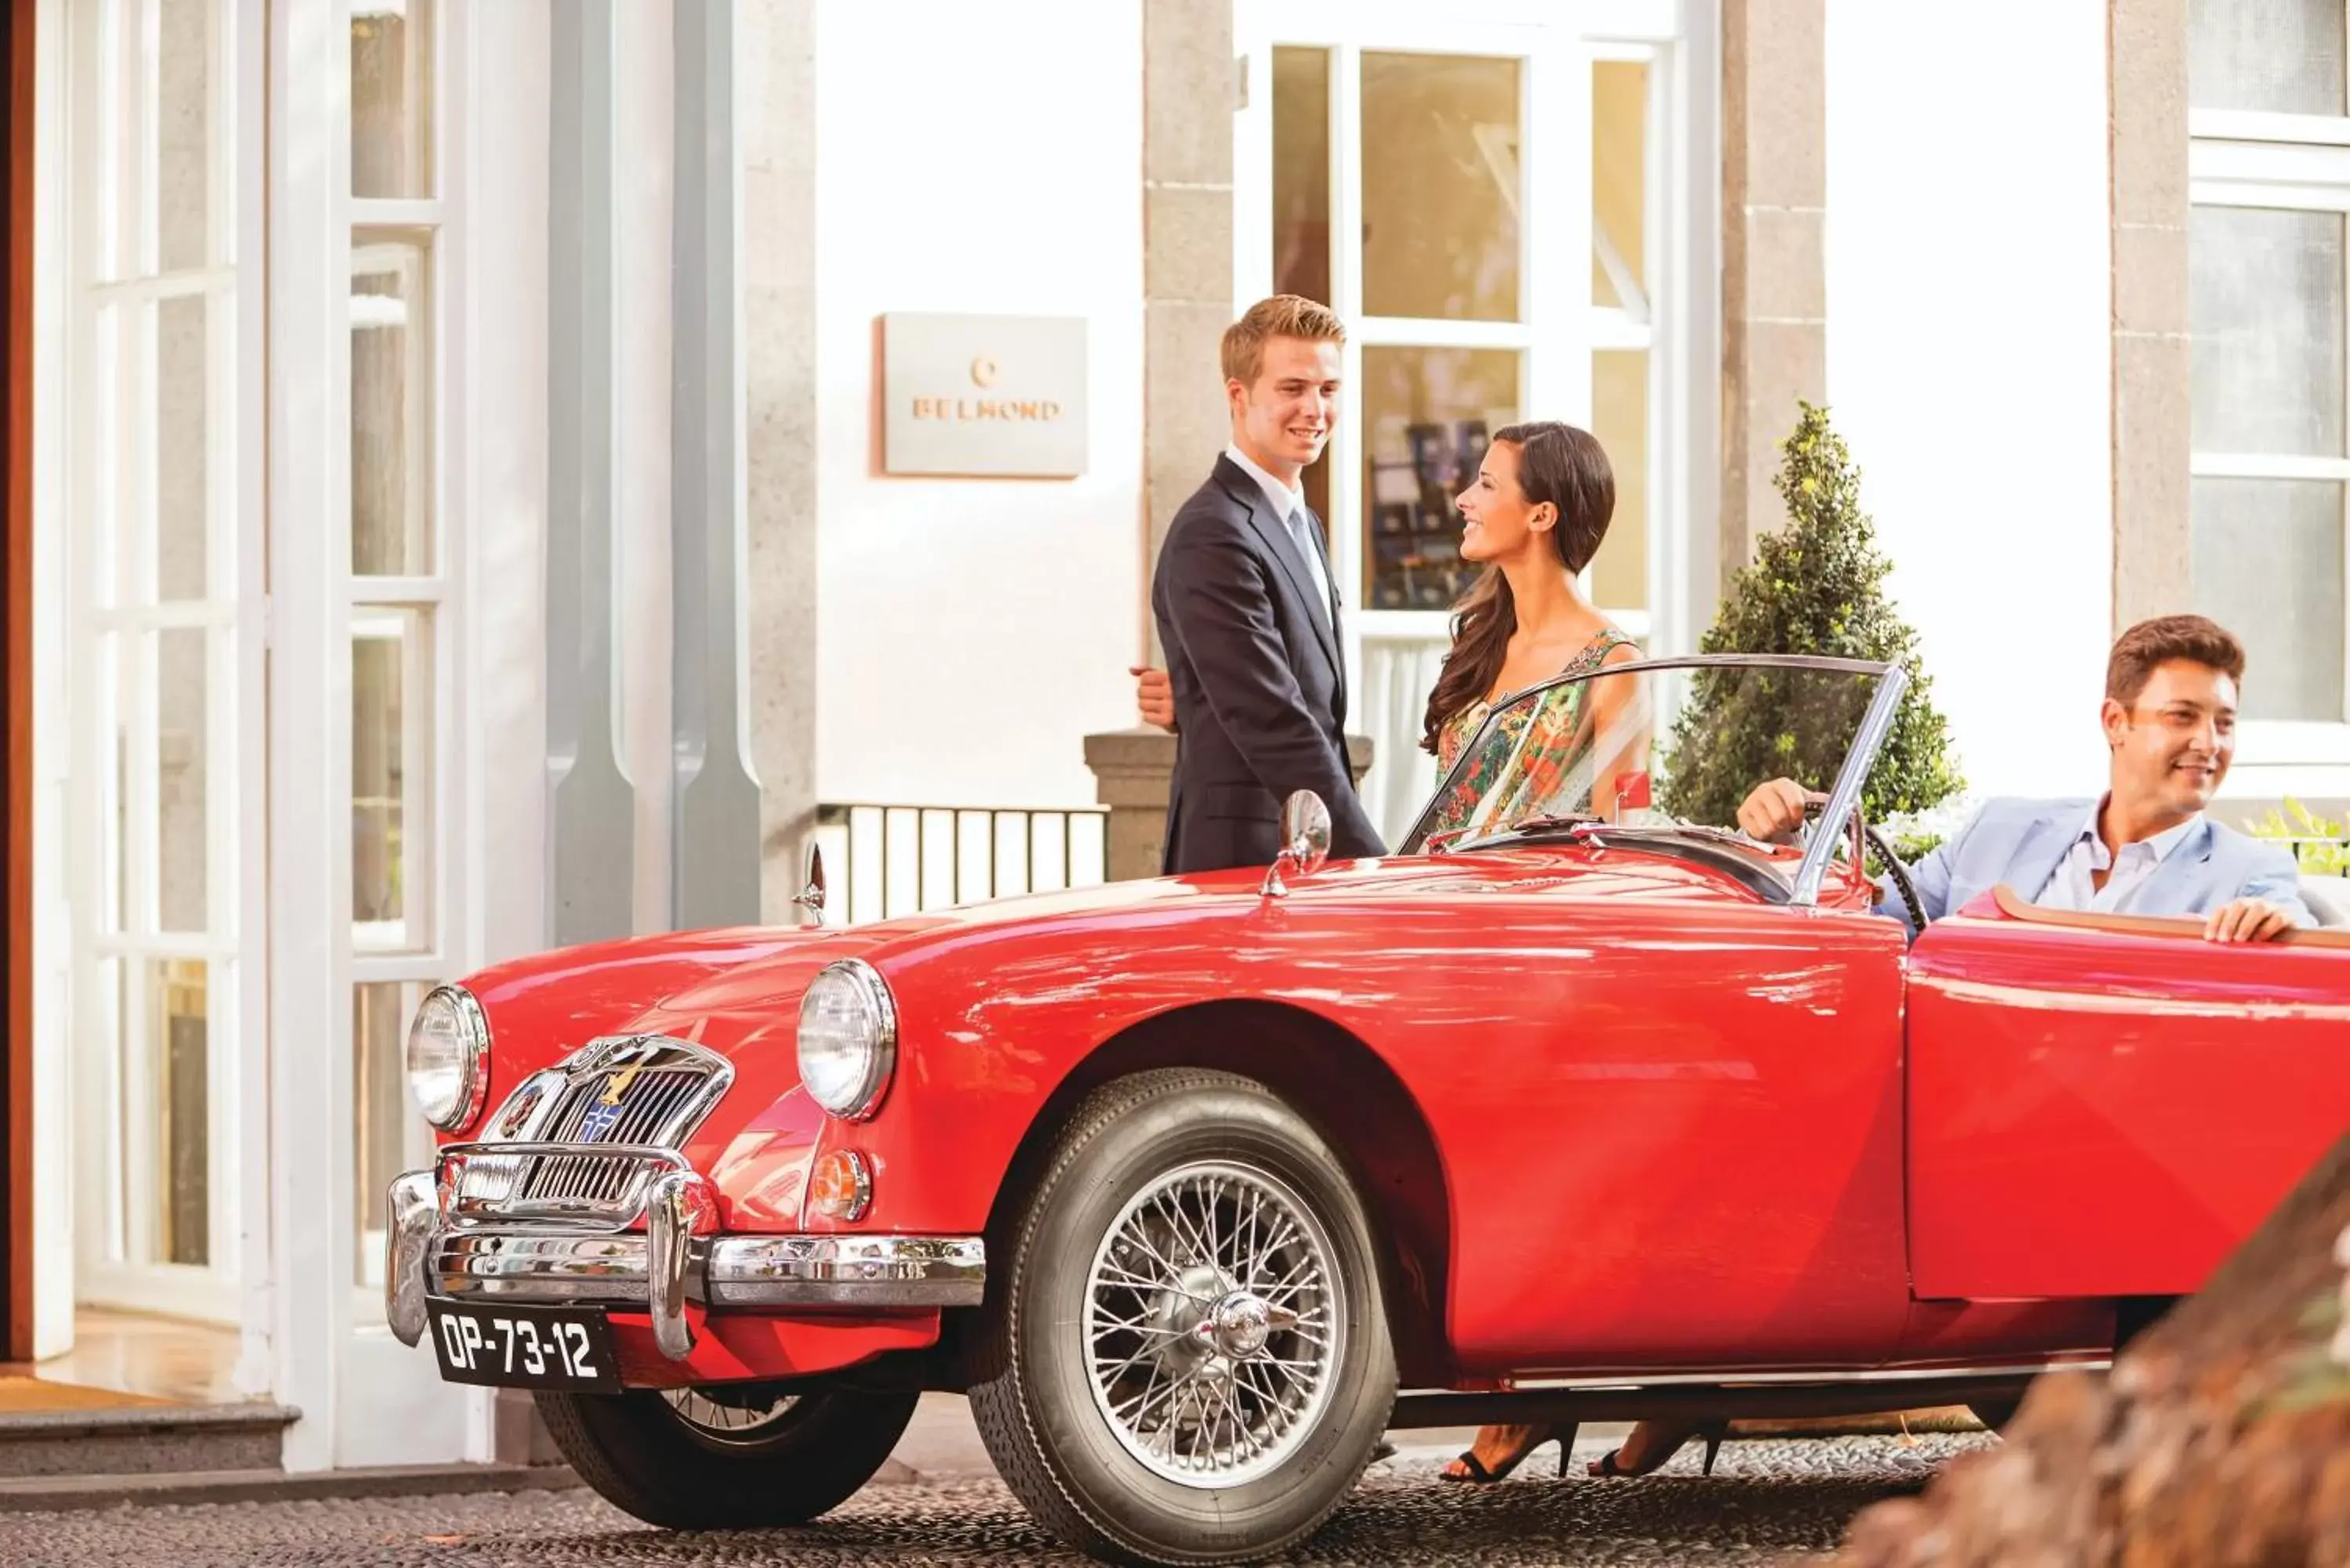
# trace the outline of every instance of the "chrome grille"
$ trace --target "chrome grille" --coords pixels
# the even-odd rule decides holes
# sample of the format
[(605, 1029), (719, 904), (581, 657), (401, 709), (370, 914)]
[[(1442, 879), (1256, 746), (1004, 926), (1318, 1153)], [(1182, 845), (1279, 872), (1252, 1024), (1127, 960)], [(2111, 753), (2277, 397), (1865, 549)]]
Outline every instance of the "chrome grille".
[[(649, 1148), (677, 1150), (730, 1086), (733, 1069), (723, 1057), (689, 1042), (651, 1035), (601, 1038), (519, 1086), (494, 1123), (493, 1142), (531, 1143), (532, 1154), (515, 1157), (523, 1166), (507, 1195), (486, 1205), (489, 1211), (523, 1215), (587, 1209), (631, 1219), (641, 1205), (648, 1168), (642, 1153)], [(546, 1145), (576, 1146), (580, 1152), (548, 1151)]]
[(527, 1202), (574, 1201), (602, 1205), (619, 1204), (644, 1173), (643, 1161), (636, 1157), (591, 1154), (537, 1158), (523, 1179), (517, 1196)]
[(605, 1095), (605, 1078), (601, 1073), (567, 1086), (559, 1096), (543, 1136), (544, 1141), (618, 1144), (651, 1144), (664, 1141), (660, 1136), (672, 1117), (687, 1107), (711, 1077), (707, 1070), (696, 1067), (663, 1067), (642, 1070), (619, 1098), (619, 1119), (589, 1139), (582, 1135), (589, 1112), (598, 1108)]

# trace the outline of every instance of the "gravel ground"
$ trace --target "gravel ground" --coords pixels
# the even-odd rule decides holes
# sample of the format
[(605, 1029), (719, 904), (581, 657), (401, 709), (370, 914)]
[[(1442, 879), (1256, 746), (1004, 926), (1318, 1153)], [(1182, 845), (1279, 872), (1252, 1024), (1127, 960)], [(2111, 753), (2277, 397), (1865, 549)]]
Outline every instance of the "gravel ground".
[[(459, 1568), (546, 1564), (879, 1564), (1082, 1563), (1037, 1530), (999, 1483), (965, 1481), (943, 1485), (873, 1486), (816, 1526), (793, 1531), (687, 1535), (653, 1532), (584, 1491), (0, 1515), (0, 1563), (96, 1568), (213, 1568), (213, 1564), (407, 1565)], [(1433, 1460), (1417, 1454), (1375, 1468), (1325, 1529), (1285, 1561), (1315, 1564), (1494, 1563), (1537, 1568), (1609, 1568), (1627, 1564), (1763, 1565), (1832, 1549), (1855, 1511), (1882, 1498), (1918, 1490), (1939, 1462), (1990, 1438), (1938, 1436), (1731, 1442), (1710, 1479), (1696, 1475), (1694, 1444), (1659, 1475), (1641, 1481), (1596, 1482), (1579, 1471), (1607, 1443), (1578, 1443), (1576, 1473), (1563, 1482), (1552, 1479), (1555, 1449), (1545, 1449), (1507, 1483), (1480, 1490), (1439, 1484)]]

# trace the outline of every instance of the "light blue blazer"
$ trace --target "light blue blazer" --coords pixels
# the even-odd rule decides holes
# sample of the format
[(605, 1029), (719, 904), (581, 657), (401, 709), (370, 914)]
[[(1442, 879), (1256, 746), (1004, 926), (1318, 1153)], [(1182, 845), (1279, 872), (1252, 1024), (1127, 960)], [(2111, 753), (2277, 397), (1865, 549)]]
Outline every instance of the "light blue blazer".
[[(1961, 828), (1911, 870), (1929, 922), (1952, 914), (2002, 882), (2026, 901), (2035, 898), (2057, 869), (2095, 800), (2041, 800), (2008, 798), (1988, 801)], [(2318, 924), (2300, 895), (2297, 862), (2286, 846), (2263, 842), (2211, 821), (2207, 815), (2137, 888), (2126, 912), (2158, 916), (2200, 916), (2239, 897), (2259, 898), (2282, 909), (2300, 926)], [(1880, 912), (1908, 923), (1902, 902), (1888, 884), (1880, 883)]]

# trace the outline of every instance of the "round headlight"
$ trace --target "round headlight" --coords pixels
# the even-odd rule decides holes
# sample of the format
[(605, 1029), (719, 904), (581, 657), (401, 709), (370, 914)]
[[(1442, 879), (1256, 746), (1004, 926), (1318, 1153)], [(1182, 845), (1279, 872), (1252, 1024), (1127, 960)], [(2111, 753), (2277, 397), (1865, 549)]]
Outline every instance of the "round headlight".
[(811, 1098), (828, 1113), (849, 1119), (864, 1119), (875, 1114), (885, 1096), (894, 1067), (897, 1026), (893, 1002), (880, 975), (862, 961), (849, 960), (833, 963), (817, 974), (802, 999), (796, 1055), (801, 1079)]
[(460, 986), (441, 986), (427, 993), (412, 1020), (406, 1044), (406, 1066), (411, 1091), (421, 1114), (434, 1126), (448, 1131), (461, 1128), (479, 1116), (488, 1088), (488, 1030), (483, 1012), (472, 994)]

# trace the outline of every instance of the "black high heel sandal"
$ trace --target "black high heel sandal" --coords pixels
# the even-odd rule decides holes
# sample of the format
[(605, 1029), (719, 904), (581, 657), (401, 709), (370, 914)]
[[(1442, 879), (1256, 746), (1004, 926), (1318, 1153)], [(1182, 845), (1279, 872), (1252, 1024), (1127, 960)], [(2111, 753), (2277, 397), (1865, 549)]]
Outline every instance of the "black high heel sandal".
[(1449, 1483), (1482, 1486), (1497, 1483), (1506, 1479), (1540, 1448), (1554, 1440), (1559, 1443), (1558, 1474), (1565, 1477), (1580, 1423), (1571, 1423), (1538, 1428), (1540, 1435), (1499, 1466), (1489, 1469), (1471, 1449), (1463, 1450), (1454, 1461), (1467, 1468), (1462, 1473), (1448, 1469), (1439, 1472), (1439, 1480)]
[[(1621, 1449), (1610, 1450), (1589, 1467), (1589, 1474), (1595, 1478), (1610, 1480), (1637, 1479), (1651, 1474), (1671, 1459), (1690, 1439), (1686, 1438), (1648, 1469), (1637, 1470), (1625, 1469), (1617, 1460)], [(1710, 1477), (1721, 1446), (1726, 1437), (1727, 1422), (1716, 1422), (1699, 1428), (1688, 1436), (1701, 1438), (1704, 1444), (1700, 1474)]]

